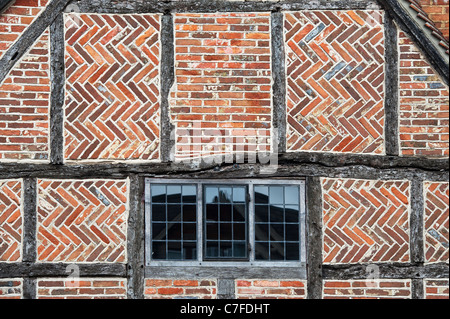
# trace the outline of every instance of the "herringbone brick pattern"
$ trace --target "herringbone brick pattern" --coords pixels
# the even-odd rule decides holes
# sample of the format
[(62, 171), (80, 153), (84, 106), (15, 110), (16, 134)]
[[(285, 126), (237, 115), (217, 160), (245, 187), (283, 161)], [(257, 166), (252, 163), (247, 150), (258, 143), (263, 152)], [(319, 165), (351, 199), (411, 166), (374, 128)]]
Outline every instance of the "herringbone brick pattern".
[(402, 155), (407, 156), (449, 157), (449, 89), (434, 71), (414, 44), (405, 33), (400, 32), (399, 37), (400, 81), (399, 85), (400, 91), (400, 111), (399, 116), (400, 124), (399, 128), (400, 132), (400, 150)]
[(425, 294), (424, 292), (425, 299), (449, 299), (449, 280), (448, 278), (446, 279), (425, 279), (424, 282), (424, 286)]
[(324, 227), (323, 248), (323, 259), (325, 264), (346, 263), (377, 262), (408, 262), (410, 258), (410, 234), (410, 204), (410, 184), (406, 181), (386, 181), (342, 179), (326, 179), (322, 179), (323, 192), (323, 223)]
[(38, 180), (38, 201), (37, 256), (39, 262), (99, 262), (122, 263), (126, 262), (126, 241), (128, 210), (128, 181), (101, 180), (65, 181)]
[(21, 35), (41, 13), (45, 8), (49, 2), (49, 0), (15, 0), (11, 6), (0, 15), (0, 59), (4, 54), (16, 41)]
[(9, 279), (0, 279), (0, 299), (20, 299), (22, 298), (23, 290), (23, 280), (21, 279), (15, 278)]
[(304, 11), (285, 14), (285, 36), (287, 63), (287, 151), (305, 151), (384, 154), (384, 121), (385, 117), (384, 106), (384, 40), (383, 13), (379, 11)]
[(324, 280), (323, 297), (325, 299), (411, 299), (412, 294), (411, 289), (411, 280), (332, 280)]
[(298, 280), (236, 280), (236, 298), (239, 299), (306, 299), (306, 281)]
[(424, 184), (425, 196), (424, 234), (425, 236), (425, 257), (427, 262), (449, 262), (449, 183), (439, 183), (427, 182)]
[(48, 30), (31, 46), (29, 51), (17, 63), (0, 86), (0, 161), (35, 160), (47, 161), (49, 157), (49, 115), (50, 93), (49, 35)]
[(103, 159), (116, 160), (155, 160), (159, 158), (160, 85), (159, 83), (160, 27), (159, 15), (152, 14), (138, 15), (114, 15), (70, 14), (65, 17), (66, 30), (65, 34), (66, 46), (66, 93), (64, 134), (65, 140), (65, 160), (99, 160)]
[(0, 179), (0, 262), (16, 262), (21, 260), (22, 254), (23, 218), (22, 207), (21, 203), (22, 199), (22, 181), (18, 180), (11, 180), (1, 181)]
[(225, 154), (270, 151), (271, 141), (272, 100), (271, 89), (272, 78), (271, 71), (270, 24), (270, 13), (221, 13), (219, 14), (176, 14), (175, 19), (175, 69), (176, 75), (175, 84), (170, 96), (170, 111), (171, 119), (176, 128), (176, 146), (175, 155), (177, 159), (194, 158)]
[(37, 299), (127, 299), (126, 288), (127, 279), (118, 278), (51, 278), (47, 279), (37, 279)]
[(179, 279), (146, 279), (144, 287), (144, 299), (177, 299), (181, 298), (200, 299), (217, 299), (217, 284), (216, 280)]

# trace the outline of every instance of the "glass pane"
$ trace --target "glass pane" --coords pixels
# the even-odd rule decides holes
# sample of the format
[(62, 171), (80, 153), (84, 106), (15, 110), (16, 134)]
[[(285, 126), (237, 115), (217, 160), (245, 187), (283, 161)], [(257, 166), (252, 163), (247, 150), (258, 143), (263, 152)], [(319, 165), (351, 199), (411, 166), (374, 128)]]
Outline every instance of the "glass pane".
[(183, 205), (183, 221), (186, 222), (195, 222), (197, 219), (197, 209), (196, 205)]
[(233, 257), (232, 244), (232, 242), (230, 241), (225, 241), (227, 242), (221, 241), (220, 244), (220, 257)]
[(183, 242), (183, 254), (184, 260), (196, 260), (197, 258), (196, 242)]
[(284, 241), (284, 224), (270, 224), (270, 240), (273, 241)]
[(181, 241), (181, 223), (169, 223), (167, 227), (168, 239), (169, 240), (174, 240)]
[(206, 187), (205, 194), (205, 201), (207, 204), (214, 203), (218, 203), (219, 201), (219, 193), (218, 188), (214, 187)]
[(155, 203), (166, 203), (166, 187), (163, 185), (152, 185), (151, 188), (152, 202)]
[(287, 243), (286, 246), (286, 260), (299, 260), (299, 244), (295, 243)]
[(170, 185), (168, 186), (167, 187), (167, 202), (170, 203), (181, 203), (181, 186), (177, 185)]
[(197, 190), (195, 186), (191, 186), (185, 185), (182, 188), (182, 199), (183, 203), (196, 203), (197, 201)]
[(284, 221), (284, 208), (282, 205), (279, 205), (275, 206), (270, 206), (270, 222), (275, 223), (280, 223)]
[(217, 240), (219, 239), (218, 234), (218, 224), (216, 223), (208, 223), (206, 227), (207, 234), (206, 235), (206, 239), (209, 240)]
[(285, 204), (288, 205), (299, 205), (299, 188), (298, 186), (294, 186), (292, 187), (285, 187)]
[(284, 243), (282, 242), (271, 242), (270, 245), (270, 259), (271, 261), (278, 260), (284, 260)]
[(196, 240), (196, 229), (197, 225), (194, 223), (184, 223), (183, 226), (183, 240)]
[(232, 240), (232, 224), (230, 223), (220, 223), (220, 240)]
[(271, 204), (273, 205), (280, 204), (284, 204), (284, 196), (283, 187), (275, 186), (271, 186), (269, 190), (269, 199)]
[(244, 187), (234, 187), (233, 190), (233, 202), (235, 203), (239, 202), (241, 203), (245, 203), (246, 201), (246, 188)]
[(151, 215), (152, 217), (152, 221), (166, 221), (166, 205), (157, 204), (153, 204), (152, 207)]
[(155, 240), (166, 240), (166, 224), (164, 223), (153, 223), (152, 226), (152, 239)]
[(219, 242), (215, 241), (207, 241), (206, 244), (206, 257), (212, 258), (217, 257), (219, 257)]
[(245, 241), (243, 242), (234, 242), (233, 245), (233, 251), (234, 257), (241, 258), (245, 258), (247, 255), (246, 243)]
[(167, 259), (172, 260), (182, 260), (182, 246), (180, 242), (168, 242), (168, 254)]
[(233, 226), (233, 240), (246, 240), (246, 224), (244, 223), (234, 223)]
[(258, 260), (269, 260), (270, 255), (269, 254), (269, 243), (267, 242), (258, 242), (256, 243), (255, 244), (255, 259)]
[(290, 205), (286, 205), (285, 210), (285, 222), (288, 223), (298, 223), (299, 221), (299, 206)]
[(268, 187), (264, 186), (257, 186), (254, 188), (255, 194), (255, 203), (258, 204), (268, 204), (269, 202), (269, 191)]
[(182, 214), (181, 205), (177, 205), (171, 204), (167, 206), (168, 210), (168, 216), (167, 221), (181, 221), (182, 219)]
[(258, 222), (269, 222), (269, 207), (265, 205), (256, 205), (255, 208), (255, 221)]
[(209, 221), (218, 221), (219, 219), (219, 206), (214, 204), (207, 204), (206, 207), (206, 220)]
[(163, 260), (167, 259), (166, 254), (166, 243), (165, 241), (163, 242), (153, 242), (152, 247), (152, 258), (155, 259), (159, 260)]
[(236, 222), (242, 222), (246, 221), (246, 205), (244, 204), (237, 204), (233, 205), (233, 221)]
[(269, 224), (255, 224), (255, 237), (256, 241), (268, 241), (269, 239)]
[(286, 224), (286, 241), (294, 241), (298, 242), (299, 240), (299, 225), (297, 224)]
[(232, 205), (222, 204), (220, 206), (220, 221), (231, 221), (232, 219)]
[(232, 201), (232, 191), (231, 187), (221, 187), (219, 190), (219, 199), (221, 203), (231, 203)]

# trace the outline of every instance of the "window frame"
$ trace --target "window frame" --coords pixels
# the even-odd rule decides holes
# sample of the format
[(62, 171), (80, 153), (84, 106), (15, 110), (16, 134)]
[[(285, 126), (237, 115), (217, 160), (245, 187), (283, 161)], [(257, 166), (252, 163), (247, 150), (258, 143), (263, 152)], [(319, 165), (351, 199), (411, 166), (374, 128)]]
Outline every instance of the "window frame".
[[(145, 265), (149, 267), (194, 267), (198, 266), (207, 267), (304, 267), (306, 263), (306, 220), (307, 216), (306, 207), (306, 194), (305, 179), (292, 179), (288, 180), (282, 179), (229, 179), (225, 180), (219, 179), (177, 179), (145, 178), (145, 209), (144, 214), (145, 218)], [(155, 260), (151, 259), (151, 185), (156, 184), (195, 185), (197, 189), (197, 260), (188, 260), (184, 261), (176, 260)], [(277, 261), (255, 260), (255, 199), (254, 186), (272, 186), (274, 185), (287, 186), (299, 186), (299, 198), (300, 202), (299, 223), (300, 238), (299, 253), (300, 260), (294, 261)], [(248, 189), (248, 223), (247, 228), (248, 234), (248, 245), (250, 249), (248, 255), (248, 259), (243, 261), (234, 259), (230, 260), (223, 259), (213, 260), (205, 260), (204, 246), (204, 229), (205, 225), (204, 216), (204, 185), (230, 185), (243, 186)]]

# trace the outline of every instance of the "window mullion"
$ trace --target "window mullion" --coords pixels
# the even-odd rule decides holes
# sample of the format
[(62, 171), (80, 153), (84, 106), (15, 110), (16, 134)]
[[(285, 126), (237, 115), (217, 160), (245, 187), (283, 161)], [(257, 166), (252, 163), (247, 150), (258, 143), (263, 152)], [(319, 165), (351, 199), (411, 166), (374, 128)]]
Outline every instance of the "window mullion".
[(249, 197), (249, 202), (247, 203), (248, 207), (249, 216), (248, 217), (248, 237), (249, 235), (248, 242), (249, 244), (251, 249), (249, 258), (250, 262), (254, 262), (255, 258), (255, 212), (254, 205), (255, 201), (254, 194), (254, 187), (253, 183), (250, 183), (248, 188), (249, 194), (248, 199)]
[(197, 255), (198, 261), (203, 262), (203, 234), (205, 229), (204, 224), (203, 214), (204, 210), (203, 203), (203, 188), (202, 184), (197, 184)]

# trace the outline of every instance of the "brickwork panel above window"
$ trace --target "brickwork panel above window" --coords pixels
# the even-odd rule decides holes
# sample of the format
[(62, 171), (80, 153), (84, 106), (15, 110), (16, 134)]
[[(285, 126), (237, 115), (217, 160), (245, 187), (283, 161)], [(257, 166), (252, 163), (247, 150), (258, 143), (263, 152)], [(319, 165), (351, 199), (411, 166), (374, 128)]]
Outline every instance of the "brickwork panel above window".
[(271, 145), (272, 96), (271, 53), (270, 13), (222, 13), (218, 14), (175, 14), (175, 83), (170, 96), (170, 117), (176, 128), (176, 144), (175, 157), (179, 159), (244, 152), (270, 151)]

